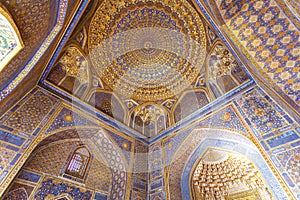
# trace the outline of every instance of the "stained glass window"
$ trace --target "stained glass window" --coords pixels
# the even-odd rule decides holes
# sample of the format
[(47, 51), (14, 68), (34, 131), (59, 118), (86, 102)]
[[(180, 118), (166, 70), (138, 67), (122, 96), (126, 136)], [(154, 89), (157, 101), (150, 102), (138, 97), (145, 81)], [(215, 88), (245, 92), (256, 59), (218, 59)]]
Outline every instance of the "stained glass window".
[(84, 178), (85, 173), (90, 159), (90, 154), (86, 147), (78, 147), (73, 153), (66, 169), (65, 173), (78, 178)]

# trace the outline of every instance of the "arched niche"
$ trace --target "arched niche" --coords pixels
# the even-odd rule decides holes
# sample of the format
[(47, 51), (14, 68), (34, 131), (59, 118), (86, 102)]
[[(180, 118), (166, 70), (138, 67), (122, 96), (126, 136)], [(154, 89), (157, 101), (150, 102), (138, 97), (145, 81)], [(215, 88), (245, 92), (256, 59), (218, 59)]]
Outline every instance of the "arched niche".
[(18, 53), (24, 46), (20, 33), (12, 17), (5, 7), (0, 3), (0, 71), (9, 63), (12, 58), (18, 54)]
[(79, 45), (75, 44), (71, 44), (65, 48), (62, 55), (57, 62), (52, 70), (48, 73), (47, 79), (49, 82), (66, 91), (69, 93), (81, 98), (86, 94), (90, 84), (89, 64), (87, 60), (84, 52)]
[[(127, 172), (129, 171), (129, 165), (124, 155), (126, 152), (122, 151), (116, 142), (107, 131), (99, 127), (90, 127), (78, 128), (70, 127), (48, 132), (48, 134), (43, 136), (43, 139), (39, 140), (39, 144), (35, 148), (21, 170), (26, 170), (31, 169), (31, 166), (41, 166), (47, 171), (43, 172), (35, 171), (36, 173), (50, 175), (46, 177), (54, 178), (55, 176), (56, 183), (49, 178), (41, 180), (54, 187), (59, 184), (58, 181), (63, 183), (65, 179), (68, 183), (74, 183), (82, 188), (86, 188), (86, 191), (81, 193), (82, 194), (93, 191), (94, 189), (103, 193), (109, 199), (119, 199), (117, 200), (129, 199), (129, 193), (127, 192), (129, 188), (129, 177)], [(67, 178), (63, 176), (71, 154), (78, 148), (85, 146), (91, 153), (91, 163), (88, 167), (87, 174), (82, 181), (75, 179)], [(59, 165), (58, 170), (52, 171), (53, 169), (46, 164), (42, 165), (38, 164), (43, 160), (55, 160), (56, 165)], [(41, 185), (39, 185), (31, 196), (44, 197), (45, 195), (43, 188), (39, 189)], [(68, 151), (62, 155), (58, 154), (59, 149), (67, 149)], [(59, 192), (56, 196), (67, 194), (63, 192)], [(72, 193), (73, 189), (68, 195), (76, 195)], [(36, 157), (36, 162), (31, 159)], [(103, 182), (108, 183), (103, 186)], [(46, 150), (51, 147), (50, 151)]]
[(169, 119), (169, 113), (164, 107), (154, 104), (149, 104), (144, 104), (136, 107), (130, 112), (129, 126), (138, 131), (144, 135), (150, 138), (156, 135), (160, 132), (166, 129), (169, 125), (170, 124)]
[(189, 90), (184, 92), (174, 106), (173, 110), (172, 110), (174, 118), (174, 122), (176, 123), (190, 115), (196, 111), (207, 105), (211, 100), (206, 90), (207, 89), (202, 88), (201, 89)]
[(208, 148), (217, 148), (232, 152), (243, 156), (252, 161), (261, 174), (262, 179), (264, 180), (271, 193), (275, 199), (289, 199), (289, 195), (290, 193), (285, 186), (280, 183), (281, 178), (272, 168), (272, 164), (258, 148), (247, 138), (235, 132), (221, 129), (205, 128), (193, 130), (184, 140), (172, 155), (173, 155), (167, 168), (166, 174), (167, 176), (167, 199), (177, 200), (182, 199), (192, 199), (192, 190), (191, 183), (194, 167), (199, 161), (199, 160)]
[(206, 74), (207, 78), (207, 84), (216, 98), (226, 93), (245, 82), (249, 79), (249, 78), (245, 70), (240, 65), (232, 54), (224, 44), (220, 41), (216, 41), (213, 45), (212, 49), (209, 53), (206, 66), (207, 66)]
[(87, 100), (86, 101), (92, 106), (111, 117), (123, 123), (125, 123), (127, 118), (127, 114), (128, 112), (124, 104), (118, 96), (114, 93), (110, 91), (101, 90), (97, 89), (92, 89), (87, 96)]
[(191, 175), (190, 185), (192, 192), (192, 198), (195, 200), (215, 199), (216, 200), (230, 200), (242, 197), (248, 199), (261, 199), (262, 197), (265, 199), (272, 199), (273, 197), (263, 179), (260, 172), (252, 161), (240, 154), (228, 151), (218, 148), (207, 148), (207, 149), (193, 167), (193, 171)]

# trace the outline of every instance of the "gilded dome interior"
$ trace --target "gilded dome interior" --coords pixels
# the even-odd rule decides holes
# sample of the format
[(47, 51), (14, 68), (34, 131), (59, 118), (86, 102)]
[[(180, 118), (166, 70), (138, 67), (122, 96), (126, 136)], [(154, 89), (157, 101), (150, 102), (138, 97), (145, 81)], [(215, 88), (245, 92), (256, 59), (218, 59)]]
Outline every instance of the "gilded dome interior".
[(153, 101), (166, 99), (178, 94), (188, 87), (197, 77), (200, 72), (204, 62), (206, 53), (206, 40), (204, 26), (199, 16), (193, 8), (188, 4), (183, 4), (179, 1), (174, 0), (169, 2), (153, 1), (140, 2), (132, 1), (127, 1), (125, 6), (121, 4), (108, 1), (104, 1), (99, 7), (93, 17), (89, 29), (89, 55), (92, 63), (101, 79), (117, 93), (134, 100)]
[(157, 1), (159, 0), (141, 1), (132, 0), (118, 2), (105, 0), (105, 1), (92, 4), (89, 16), (80, 22), (59, 55), (55, 63), (47, 74), (46, 81), (55, 90), (73, 100), (83, 102), (100, 112), (130, 127), (148, 138), (155, 136), (229, 92), (250, 81), (250, 77), (240, 62), (222, 40), (214, 29), (195, 8), (190, 1), (175, 0)]
[[(60, 200), (109, 200), (180, 200), (190, 199), (199, 200), (300, 199), (300, 114), (300, 20), (300, 5), (297, 0), (101, 0), (56, 0), (0, 0), (0, 101), (0, 199), (7, 200), (47, 199)], [(17, 39), (22, 44), (22, 49), (16, 47)]]

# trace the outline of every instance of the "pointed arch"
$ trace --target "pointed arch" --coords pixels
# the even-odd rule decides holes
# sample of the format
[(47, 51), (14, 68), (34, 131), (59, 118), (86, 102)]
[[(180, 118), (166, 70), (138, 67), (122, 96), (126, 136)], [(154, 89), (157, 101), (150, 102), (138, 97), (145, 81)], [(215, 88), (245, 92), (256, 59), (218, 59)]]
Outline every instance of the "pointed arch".
[(273, 168), (272, 164), (251, 140), (233, 131), (229, 131), (220, 129), (206, 128), (192, 130), (190, 133), (183, 141), (173, 154), (170, 164), (166, 167), (165, 176), (167, 180), (166, 188), (167, 192), (167, 199), (177, 200), (178, 199), (191, 199), (191, 177), (195, 164), (207, 149), (208, 148), (219, 148), (243, 155), (248, 159), (255, 164), (260, 172), (263, 179), (273, 195), (278, 199), (284, 199), (289, 198), (290, 192), (281, 181), (282, 179), (278, 173)]
[(78, 146), (72, 153), (70, 157), (69, 158), (67, 166), (64, 172), (64, 173), (75, 177), (83, 180), (86, 175), (87, 170), (91, 160), (91, 154), (87, 147), (85, 146)]

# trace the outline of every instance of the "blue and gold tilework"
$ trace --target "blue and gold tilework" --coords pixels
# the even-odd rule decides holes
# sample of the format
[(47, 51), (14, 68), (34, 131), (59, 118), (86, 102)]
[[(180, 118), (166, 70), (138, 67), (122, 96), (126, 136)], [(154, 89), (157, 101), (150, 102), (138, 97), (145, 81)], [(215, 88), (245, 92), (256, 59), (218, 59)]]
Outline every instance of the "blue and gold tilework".
[(47, 114), (48, 114), (58, 101), (53, 97), (48, 95), (42, 91), (38, 90), (21, 105), (18, 108), (18, 104), (14, 109), (17, 109), (2, 123), (6, 126), (10, 127), (14, 129), (28, 134), (32, 134), (33, 132), (43, 120)]
[(49, 198), (58, 196), (65, 193), (69, 194), (73, 199), (84, 200), (90, 200), (92, 196), (92, 191), (82, 188), (73, 185), (69, 183), (64, 183), (63, 181), (49, 178), (44, 180), (43, 181), (41, 185), (38, 189), (34, 196), (34, 199), (39, 200), (41, 200)]
[(246, 121), (252, 125), (257, 131), (260, 136), (263, 136), (277, 129), (282, 128), (288, 125), (290, 118), (286, 115), (283, 116), (283, 111), (278, 106), (273, 104), (273, 101), (260, 90), (256, 90), (254, 89), (243, 94), (241, 98), (236, 101), (242, 110), (243, 113), (246, 117)]
[(280, 88), (279, 95), (282, 93), (286, 95), (296, 104), (299, 110), (300, 98), (300, 80), (299, 76), (300, 56), (300, 46), (299, 27), (295, 26), (289, 18), (284, 13), (278, 5), (275, 0), (253, 1), (249, 0), (241, 1), (226, 1), (224, 0), (217, 3), (225, 23), (236, 39), (246, 50), (257, 63), (261, 72), (267, 75), (268, 81), (273, 82)]
[(3, 187), (5, 181), (11, 177), (7, 176), (10, 172), (18, 167), (22, 167), (19, 164), (24, 157), (28, 156), (28, 152), (26, 155), (26, 151), (32, 144), (32, 142), (41, 131), (46, 122), (51, 114), (59, 103), (59, 102), (56, 98), (45, 91), (44, 90), (35, 88), (29, 93), (19, 102), (2, 116), (0, 120), (0, 150), (1, 154), (0, 171), (0, 181), (2, 182), (0, 186)]
[(139, 141), (135, 141), (135, 153), (133, 167), (133, 176), (131, 192), (131, 199), (139, 199), (137, 198), (143, 199), (147, 199), (148, 183), (148, 145)]
[(300, 166), (299, 162), (300, 158), (300, 148), (298, 145), (298, 147), (285, 151), (275, 154), (277, 159), (284, 168), (286, 168), (289, 173), (290, 173), (294, 183), (299, 184), (300, 182), (299, 177)]
[(48, 129), (47, 128), (46, 134), (47, 134), (52, 131), (64, 128), (71, 127), (75, 127), (94, 126), (98, 126), (97, 124), (85, 118), (76, 112), (74, 110), (63, 107), (61, 107), (59, 112)]
[(3, 200), (25, 200), (29, 199), (30, 195), (31, 195), (34, 188), (33, 186), (23, 183), (19, 183), (15, 182), (11, 187), (8, 193), (8, 194), (3, 197)]
[[(30, 0), (28, 1), (6, 1), (5, 5), (14, 12), (17, 16), (15, 17), (17, 26), (19, 27), (23, 37), (24, 45), (24, 49), (20, 52), (18, 57), (12, 61), (0, 75), (1, 82), (0, 85), (0, 100), (2, 100), (8, 96), (33, 69), (39, 60), (49, 47), (63, 26), (65, 20), (68, 4), (68, 0), (62, 0), (58, 2), (45, 1), (39, 2)], [(57, 7), (57, 15), (51, 15), (52, 8)], [(37, 30), (40, 31), (38, 35)], [(57, 21), (54, 24), (53, 21)]]
[(299, 124), (292, 119), (283, 109), (259, 88), (254, 88), (244, 93), (239, 97), (237, 99), (235, 103), (244, 119), (251, 128), (254, 135), (269, 156), (279, 172), (280, 171), (282, 176), (296, 196), (300, 197), (300, 191), (298, 183), (299, 175), (299, 163), (300, 131)]

